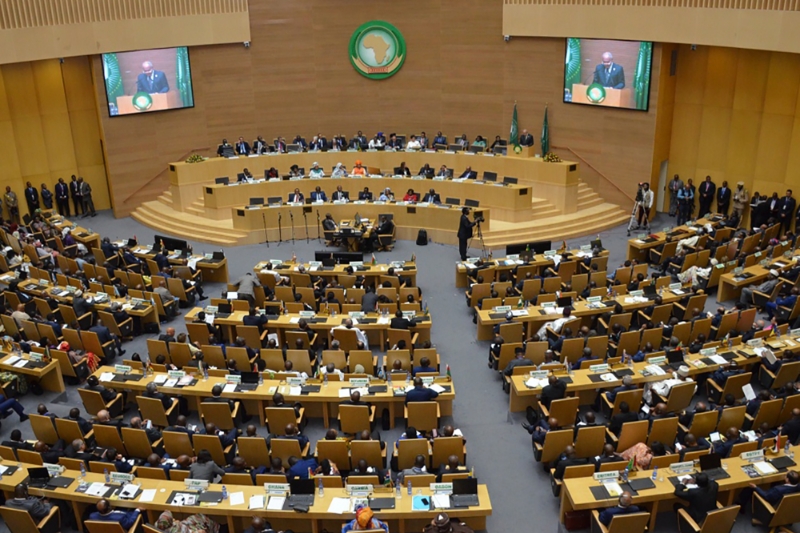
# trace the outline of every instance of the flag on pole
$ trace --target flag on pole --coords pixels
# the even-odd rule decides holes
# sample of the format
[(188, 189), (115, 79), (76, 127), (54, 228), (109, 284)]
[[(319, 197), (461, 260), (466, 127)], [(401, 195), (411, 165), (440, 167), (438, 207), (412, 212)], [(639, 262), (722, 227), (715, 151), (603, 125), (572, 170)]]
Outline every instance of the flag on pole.
[(519, 146), (518, 123), (517, 106), (515, 102), (513, 113), (510, 131), (509, 141), (509, 145), (514, 146)]
[(184, 107), (193, 107), (193, 94), (191, 77), (188, 53), (187, 47), (178, 47), (176, 52), (177, 56), (176, 69), (176, 80), (179, 93), (181, 99)]
[(108, 100), (109, 104), (117, 105), (117, 98), (124, 95), (123, 85), (122, 81), (120, 68), (116, 53), (102, 54), (103, 65), (103, 69)]
[(446, 375), (449, 379), (452, 378), (450, 366), (448, 363), (446, 366)]
[(541, 154), (543, 158), (547, 153), (549, 153), (549, 135), (548, 114), (548, 110), (546, 105), (545, 112), (543, 122), (541, 138)]

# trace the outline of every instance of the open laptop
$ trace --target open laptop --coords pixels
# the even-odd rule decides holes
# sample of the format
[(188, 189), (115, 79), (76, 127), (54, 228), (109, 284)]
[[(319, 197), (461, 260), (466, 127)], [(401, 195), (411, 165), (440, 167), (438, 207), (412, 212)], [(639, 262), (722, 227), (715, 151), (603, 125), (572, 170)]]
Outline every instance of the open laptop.
[(571, 307), (573, 302), (573, 297), (569, 296), (558, 297), (556, 303), (557, 307), (562, 308), (567, 307)]
[(215, 318), (227, 318), (231, 315), (232, 311), (232, 304), (228, 303), (223, 304), (219, 304), (217, 312), (215, 315)]
[(721, 467), (721, 455), (714, 453), (704, 454), (699, 457), (700, 470), (708, 475), (709, 479), (716, 480), (730, 477), (728, 473)]
[(290, 491), (291, 493), (287, 500), (287, 504), (290, 509), (296, 506), (305, 506), (309, 507), (314, 504), (315, 483), (315, 479), (294, 479), (290, 481)]
[(651, 283), (651, 284), (643, 288), (643, 296), (648, 298), (649, 299), (654, 299), (657, 294), (657, 290), (654, 284)]
[(453, 479), (453, 492), (451, 498), (452, 507), (457, 508), (462, 508), (480, 505), (479, 504), (478, 493), (478, 487), (477, 478), (471, 477), (473, 478), (461, 479)]
[(46, 467), (36, 467), (28, 469), (29, 479), (28, 486), (36, 488), (45, 488), (50, 480), (51, 477)]
[(259, 376), (258, 372), (249, 372), (241, 371), (241, 381), (237, 388), (243, 391), (251, 391), (255, 390), (258, 386)]
[(666, 352), (667, 361), (666, 365), (676, 371), (683, 365), (685, 364), (684, 359), (683, 351), (680, 349), (670, 351)]

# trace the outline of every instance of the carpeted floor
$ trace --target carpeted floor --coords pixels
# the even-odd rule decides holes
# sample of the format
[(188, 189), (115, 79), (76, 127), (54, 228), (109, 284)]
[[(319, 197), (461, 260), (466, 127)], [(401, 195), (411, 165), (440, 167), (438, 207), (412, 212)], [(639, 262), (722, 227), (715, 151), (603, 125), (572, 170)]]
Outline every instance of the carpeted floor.
[[(417, 246), (411, 241), (399, 241), (392, 252), (376, 254), (378, 261), (405, 260), (416, 254), (419, 271), (418, 281), (433, 318), (432, 339), (441, 355), (442, 365), (450, 364), (458, 392), (454, 405), (453, 420), (443, 420), (461, 429), (467, 439), (468, 466), (474, 466), (479, 482), (488, 484), (494, 512), (488, 520), (488, 530), (494, 532), (529, 530), (555, 532), (563, 529), (558, 522), (559, 500), (552, 495), (548, 477), (532, 456), (530, 437), (520, 425), (524, 418), (522, 413), (512, 416), (508, 411), (508, 396), (502, 392), (500, 377), (486, 367), (488, 343), (476, 341), (470, 311), (465, 305), (462, 290), (454, 287), (454, 266), (458, 258), (457, 247), (432, 243), (427, 246)], [(226, 249), (231, 281), (249, 271), (260, 260), (275, 258), (289, 260), (294, 252), (300, 261), (308, 261), (316, 250), (324, 249), (324, 244), (313, 240), (248, 246)], [(110, 212), (102, 212), (88, 224), (96, 231), (113, 239), (121, 239), (136, 235), (141, 242), (151, 242), (154, 231), (129, 218), (115, 219)], [(47, 393), (38, 397), (29, 394), (21, 399), (28, 412), (35, 412), (38, 403), (43, 402), (59, 416), (65, 416), (71, 407), (82, 404), (74, 386), (64, 394)], [(609, 272), (624, 261), (626, 248), (625, 225), (600, 233), (604, 246), (610, 251)], [(678, 530), (672, 511), (659, 514), (657, 532), (670, 532)], [(313, 419), (305, 431), (313, 443), (324, 435), (322, 421)], [(124, 345), (128, 355), (146, 350), (147, 335), (143, 335)], [(18, 427), (16, 415), (2, 422), (0, 440), (6, 439), (13, 428)], [(733, 529), (737, 532), (752, 531), (749, 519), (741, 517)], [(570, 248), (588, 243), (597, 234), (589, 232), (585, 238), (568, 240)], [(654, 221), (653, 228), (674, 224), (674, 220), (662, 214)], [(398, 428), (381, 435), (389, 443), (398, 438), (402, 430)], [(193, 242), (195, 252), (211, 251), (213, 246)], [(186, 331), (181, 317), (170, 322), (178, 332)], [(217, 295), (225, 287), (209, 285), (205, 292), (210, 295)], [(24, 438), (34, 438), (28, 424), (22, 426)], [(480, 254), (480, 243), (476, 239), (472, 243), (472, 254)], [(712, 309), (716, 299), (710, 297), (706, 309)], [(495, 250), (494, 257), (503, 257), (505, 250)], [(6, 533), (5, 525), (0, 523), (0, 533)], [(136, 410), (130, 410), (125, 418), (131, 417)], [(195, 415), (190, 423), (199, 423)], [(266, 436), (266, 428), (258, 430)]]

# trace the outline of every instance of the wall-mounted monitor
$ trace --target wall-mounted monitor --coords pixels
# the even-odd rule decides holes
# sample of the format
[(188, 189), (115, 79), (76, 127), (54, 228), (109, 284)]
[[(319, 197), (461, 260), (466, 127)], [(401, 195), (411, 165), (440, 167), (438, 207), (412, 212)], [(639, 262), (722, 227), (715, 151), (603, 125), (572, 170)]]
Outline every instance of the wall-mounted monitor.
[(130, 115), (151, 112), (194, 107), (191, 71), (188, 49), (183, 47), (102, 54), (104, 78), (110, 116)]
[(566, 43), (564, 85), (564, 102), (606, 107), (620, 108), (647, 111), (649, 107), (650, 84), (652, 59), (652, 42), (625, 41), (593, 39), (567, 38)]

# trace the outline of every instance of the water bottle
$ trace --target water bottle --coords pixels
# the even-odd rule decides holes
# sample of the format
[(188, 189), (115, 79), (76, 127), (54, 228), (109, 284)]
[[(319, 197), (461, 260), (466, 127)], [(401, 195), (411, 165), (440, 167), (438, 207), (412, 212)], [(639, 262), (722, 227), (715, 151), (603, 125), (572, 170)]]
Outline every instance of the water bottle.
[(785, 443), (784, 450), (786, 456), (789, 456), (791, 453), (791, 445), (787, 436)]
[(407, 482), (407, 493), (409, 496), (412, 495), (412, 484), (410, 478)]
[(264, 380), (263, 378), (263, 374), (264, 373), (260, 372), (258, 374), (258, 384), (259, 386), (263, 385)]
[(205, 364), (201, 362), (201, 364), (203, 367), (203, 380), (206, 381), (207, 381), (209, 377), (208, 370), (207, 366)]
[(110, 481), (110, 476), (109, 471), (106, 467), (104, 470), (104, 475), (105, 483), (109, 483)]
[(328, 384), (328, 374), (329, 373), (325, 372), (323, 374), (323, 386), (327, 386)]
[(401, 499), (402, 497), (402, 493), (400, 480), (397, 480), (395, 486), (395, 494), (397, 499)]
[(410, 374), (407, 370), (405, 380), (407, 386), (410, 382)]
[(86, 476), (86, 469), (85, 464), (86, 463), (82, 462), (80, 464), (80, 476), (83, 478), (87, 477)]
[(227, 489), (225, 485), (223, 485), (222, 488), (222, 498), (223, 500), (227, 500), (228, 498), (228, 494)]
[(654, 481), (656, 481), (658, 476), (657, 475), (658, 468), (659, 467), (655, 466), (652, 472), (651, 479)]
[(627, 483), (629, 478), (629, 470), (627, 466), (626, 467), (622, 473), (622, 479), (623, 483)]
[(388, 389), (391, 389), (393, 384), (392, 383), (392, 377), (391, 372), (386, 373), (386, 377)]
[(322, 477), (321, 477), (319, 478), (318, 479), (318, 496), (320, 497), (324, 497), (324, 487)]

